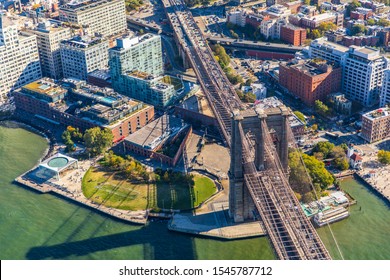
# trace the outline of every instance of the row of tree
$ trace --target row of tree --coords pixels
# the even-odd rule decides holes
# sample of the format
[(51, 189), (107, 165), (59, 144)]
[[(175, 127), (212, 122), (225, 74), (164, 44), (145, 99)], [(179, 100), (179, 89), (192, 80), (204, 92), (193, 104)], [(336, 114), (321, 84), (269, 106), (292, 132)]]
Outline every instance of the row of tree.
[(216, 59), (221, 67), (225, 73), (227, 77), (232, 84), (236, 84), (241, 83), (243, 82), (243, 78), (238, 74), (230, 67), (229, 66), (230, 62), (230, 58), (226, 51), (221, 45), (217, 44), (211, 46), (212, 49), (214, 53)]
[(150, 177), (150, 174), (143, 165), (130, 156), (124, 157), (114, 154), (112, 150), (105, 154), (103, 159), (100, 163), (104, 166), (108, 168), (112, 171), (123, 172), (129, 180), (141, 180), (148, 181)]

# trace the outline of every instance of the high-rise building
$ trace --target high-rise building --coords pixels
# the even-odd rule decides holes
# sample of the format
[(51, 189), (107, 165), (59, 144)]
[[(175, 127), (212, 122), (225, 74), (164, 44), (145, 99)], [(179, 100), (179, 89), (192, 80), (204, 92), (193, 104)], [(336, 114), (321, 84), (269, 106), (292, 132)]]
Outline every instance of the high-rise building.
[(117, 45), (109, 50), (109, 62), (111, 75), (113, 84), (120, 82), (119, 79), (120, 75), (128, 71), (138, 71), (147, 73), (156, 76), (163, 75), (163, 65), (162, 54), (161, 37), (153, 34), (147, 34), (137, 37), (126, 36), (117, 39)]
[(45, 21), (39, 23), (35, 29), (31, 30), (37, 37), (38, 47), (39, 52), (42, 71), (43, 76), (52, 78), (57, 79), (61, 79), (63, 75), (60, 48), (60, 42), (71, 38), (71, 32), (70, 28), (60, 26), (60, 25), (49, 21)]
[(60, 46), (63, 71), (64, 77), (71, 77), (83, 80), (87, 80), (88, 73), (98, 69), (107, 68), (108, 64), (108, 41), (100, 37), (80, 36), (73, 37), (74, 38), (61, 42)]
[(127, 26), (126, 21), (126, 17), (125, 4), (124, 0), (99, 0), (79, 1), (72, 1), (60, 7), (60, 11), (59, 16), (61, 21), (74, 23), (83, 26), (88, 26), (91, 33), (98, 33), (103, 36), (110, 36), (115, 34), (119, 34), (125, 31)]
[(161, 40), (160, 36), (149, 34), (138, 37), (131, 37), (129, 36), (117, 39), (117, 45), (109, 50), (109, 63), (111, 80), (113, 88), (118, 92), (154, 105), (161, 107), (168, 105), (174, 96), (175, 92), (174, 87), (168, 83), (164, 83), (163, 70)]
[(380, 107), (384, 107), (387, 105), (389, 105), (390, 107), (390, 70), (385, 70), (384, 73), (384, 77), (383, 77), (381, 93), (380, 98)]
[(340, 91), (341, 85), (342, 69), (338, 66), (333, 66), (326, 63), (326, 61), (318, 59), (317, 59), (307, 61), (303, 60), (294, 60), (281, 63), (279, 69), (279, 83), (293, 94), (301, 99), (306, 104), (313, 106), (316, 100), (325, 101), (328, 95), (332, 93)]
[(280, 39), (291, 44), (295, 46), (303, 45), (303, 44), (306, 39), (306, 30), (302, 28), (289, 24), (285, 25), (281, 27), (280, 35)]
[(384, 71), (388, 68), (388, 61), (385, 57), (381, 56), (379, 50), (367, 47), (363, 47), (351, 46), (348, 51), (348, 55), (345, 61), (343, 77), (343, 91), (349, 99), (358, 102), (364, 106), (370, 107), (378, 103), (382, 84)]
[(12, 90), (20, 87), (30, 82), (40, 78), (42, 76), (39, 58), (36, 36), (28, 33), (18, 31), (18, 28), (16, 23), (8, 17), (0, 13), (0, 103), (4, 102), (7, 94)]

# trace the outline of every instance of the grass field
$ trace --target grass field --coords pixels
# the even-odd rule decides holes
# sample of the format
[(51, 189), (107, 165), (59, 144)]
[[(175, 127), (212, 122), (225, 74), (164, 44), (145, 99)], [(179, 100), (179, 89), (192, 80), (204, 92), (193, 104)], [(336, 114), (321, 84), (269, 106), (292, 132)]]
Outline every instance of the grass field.
[(82, 183), (82, 189), (85, 196), (95, 202), (108, 207), (127, 210), (160, 209), (189, 209), (197, 206), (216, 192), (216, 188), (214, 182), (209, 178), (199, 175), (194, 176), (194, 187), (178, 182), (174, 184), (161, 183), (157, 184), (151, 184), (130, 182), (123, 176), (113, 172), (106, 172), (105, 170), (97, 168), (90, 168), (84, 176)]

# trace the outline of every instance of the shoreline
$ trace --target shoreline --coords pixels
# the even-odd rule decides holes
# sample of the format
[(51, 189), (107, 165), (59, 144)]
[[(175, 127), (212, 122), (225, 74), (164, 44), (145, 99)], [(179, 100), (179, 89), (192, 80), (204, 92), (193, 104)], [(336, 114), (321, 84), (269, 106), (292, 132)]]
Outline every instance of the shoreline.
[(373, 191), (373, 193), (383, 200), (390, 208), (390, 198), (386, 196), (379, 190), (374, 186), (364, 179), (360, 174), (356, 172), (354, 178), (358, 181), (362, 183), (364, 185), (369, 189)]

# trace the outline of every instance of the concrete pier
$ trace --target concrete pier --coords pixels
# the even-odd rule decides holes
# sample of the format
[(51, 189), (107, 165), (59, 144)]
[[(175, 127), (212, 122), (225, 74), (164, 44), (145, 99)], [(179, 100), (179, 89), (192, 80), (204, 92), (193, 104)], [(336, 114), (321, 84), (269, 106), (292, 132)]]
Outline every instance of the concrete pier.
[(266, 234), (263, 229), (260, 221), (256, 221), (240, 223), (235, 223), (229, 218), (228, 207), (228, 201), (224, 202), (214, 202), (211, 206), (212, 211), (210, 212), (199, 214), (187, 213), (175, 214), (170, 221), (168, 225), (169, 230), (198, 235), (230, 240), (254, 237), (263, 236)]

